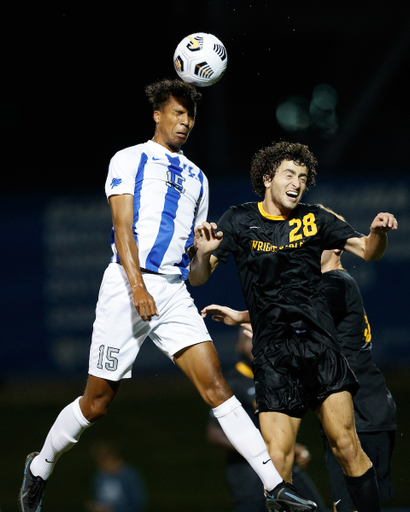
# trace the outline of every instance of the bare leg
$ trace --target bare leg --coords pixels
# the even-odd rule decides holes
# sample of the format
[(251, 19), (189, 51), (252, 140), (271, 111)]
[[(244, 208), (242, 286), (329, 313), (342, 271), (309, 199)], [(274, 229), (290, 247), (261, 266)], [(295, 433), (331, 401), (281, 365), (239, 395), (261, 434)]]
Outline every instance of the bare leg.
[(363, 450), (355, 430), (354, 420), (353, 403), (351, 394), (347, 391), (331, 394), (317, 409), (316, 412), (327, 436), (334, 455), (341, 465), (344, 473), (348, 476), (362, 476), (371, 466), (371, 462)]
[(276, 468), (284, 480), (290, 483), (292, 482), (292, 470), (294, 459), (294, 454), (296, 438), (301, 421), (299, 418), (294, 418), (278, 412), (261, 412), (259, 416), (260, 425), (263, 437), (267, 446), (269, 454)]
[(213, 343), (209, 341), (192, 346), (187, 348), (175, 355), (174, 360), (177, 365), (189, 378), (193, 383), (206, 403), (213, 408), (217, 407), (228, 399), (234, 395), (223, 377), (218, 356)]
[(80, 408), (85, 418), (91, 423), (99, 419), (105, 415), (108, 407), (116, 395), (119, 389), (121, 381), (110, 381), (89, 375), (84, 393), (80, 400)]

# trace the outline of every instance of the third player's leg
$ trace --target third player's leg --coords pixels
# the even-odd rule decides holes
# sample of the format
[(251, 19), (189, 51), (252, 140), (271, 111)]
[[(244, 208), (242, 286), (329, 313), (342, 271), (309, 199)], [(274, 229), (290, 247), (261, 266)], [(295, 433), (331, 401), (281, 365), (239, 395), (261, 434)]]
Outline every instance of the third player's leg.
[(260, 427), (271, 458), (276, 468), (284, 480), (290, 483), (292, 482), (292, 470), (294, 459), (294, 452), (297, 433), (302, 419), (291, 417), (279, 412), (261, 412), (259, 416)]
[(336, 458), (341, 465), (345, 475), (356, 477), (362, 475), (371, 467), (371, 463), (361, 446), (355, 430), (354, 419), (353, 402), (351, 394), (347, 391), (344, 391), (332, 394), (317, 408), (316, 412), (322, 424), (332, 450)]
[(190, 379), (196, 387), (204, 400), (210, 407), (214, 408), (220, 405), (230, 398), (233, 394), (223, 376), (218, 356), (214, 344), (210, 341), (197, 344), (184, 349), (174, 356), (174, 360), (176, 364)]

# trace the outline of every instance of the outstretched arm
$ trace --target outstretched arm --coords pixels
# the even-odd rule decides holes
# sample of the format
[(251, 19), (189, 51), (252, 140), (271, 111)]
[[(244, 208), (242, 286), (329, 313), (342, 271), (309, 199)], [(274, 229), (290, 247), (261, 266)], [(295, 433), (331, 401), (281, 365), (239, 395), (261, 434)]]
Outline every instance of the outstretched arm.
[(134, 238), (132, 230), (133, 214), (133, 196), (129, 194), (110, 196), (110, 200), (115, 238), (115, 242), (121, 262), (127, 275), (132, 291), (134, 304), (137, 311), (144, 321), (149, 321), (154, 315), (158, 316), (158, 311), (154, 300), (147, 290), (144, 283), (140, 269), (138, 248)]
[(219, 245), (224, 237), (222, 231), (216, 232), (217, 227), (215, 223), (205, 222), (194, 228), (194, 245), (196, 252), (195, 256), (191, 260), (189, 276), (189, 281), (192, 286), (198, 286), (203, 284), (207, 281), (219, 262), (218, 259), (211, 254)]
[(242, 311), (235, 310), (225, 306), (213, 304), (202, 309), (201, 314), (204, 319), (207, 314), (212, 314), (212, 319), (219, 322), (223, 322), (227, 325), (235, 326), (250, 322), (249, 314), (248, 310)]
[(377, 261), (381, 259), (387, 247), (387, 232), (391, 230), (395, 230), (399, 227), (397, 221), (392, 214), (381, 212), (374, 219), (370, 227), (370, 232), (368, 236), (360, 238), (351, 238), (347, 240), (344, 248), (345, 250), (362, 258), (367, 261)]

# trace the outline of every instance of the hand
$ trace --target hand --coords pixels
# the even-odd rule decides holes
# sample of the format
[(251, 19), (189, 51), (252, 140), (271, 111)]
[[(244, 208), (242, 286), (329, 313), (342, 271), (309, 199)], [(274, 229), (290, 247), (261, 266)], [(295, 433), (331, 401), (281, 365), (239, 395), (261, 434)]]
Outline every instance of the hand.
[(243, 333), (246, 334), (244, 335), (251, 339), (253, 338), (253, 330), (251, 324), (246, 322), (247, 323), (242, 323), (240, 324), (243, 329)]
[(213, 304), (202, 309), (201, 314), (203, 319), (208, 314), (212, 314), (212, 319), (216, 321), (225, 323), (227, 325), (235, 326), (247, 321), (249, 321), (249, 315), (247, 311), (240, 311), (234, 310), (226, 306), (222, 306)]
[(386, 233), (391, 230), (395, 230), (398, 229), (398, 225), (397, 221), (393, 215), (389, 213), (385, 212), (380, 212), (375, 218), (372, 223), (370, 227), (370, 231), (375, 234), (382, 234)]
[(309, 462), (311, 458), (310, 453), (307, 448), (307, 447), (302, 445), (296, 442), (295, 447), (295, 461), (298, 466), (302, 469), (305, 469)]
[(133, 289), (133, 301), (136, 309), (140, 316), (143, 321), (150, 321), (153, 316), (159, 316), (159, 314), (155, 302), (153, 298), (146, 289), (145, 286), (140, 286)]
[(216, 232), (217, 226), (215, 223), (204, 222), (194, 228), (194, 244), (195, 248), (203, 253), (212, 253), (219, 245), (223, 239), (223, 235), (222, 231)]

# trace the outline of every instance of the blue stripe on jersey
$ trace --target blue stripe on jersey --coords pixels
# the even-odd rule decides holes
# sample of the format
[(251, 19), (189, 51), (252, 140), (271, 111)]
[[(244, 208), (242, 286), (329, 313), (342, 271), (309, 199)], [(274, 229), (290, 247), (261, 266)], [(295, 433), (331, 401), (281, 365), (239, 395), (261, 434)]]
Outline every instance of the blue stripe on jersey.
[[(198, 211), (198, 204), (202, 196), (203, 192), (203, 186), (204, 176), (201, 170), (198, 175), (198, 178), (201, 184), (201, 188), (197, 203), (193, 220), (191, 227), (190, 234), (185, 245), (185, 250), (193, 244), (194, 236), (194, 231), (197, 209)], [(189, 256), (185, 253), (184, 253), (180, 262), (173, 265), (180, 267), (181, 274), (183, 279), (185, 280), (188, 278), (189, 270), (188, 268), (189, 264)]]
[[(178, 189), (178, 187), (170, 186), (165, 196), (164, 206), (163, 208), (159, 230), (155, 241), (151, 250), (146, 259), (145, 269), (158, 272), (160, 266), (173, 237), (175, 229), (175, 220), (181, 193)], [(173, 172), (182, 177), (182, 170), (180, 166), (180, 161), (178, 157), (173, 158), (168, 155), (166, 155), (170, 163), (168, 169)]]
[(135, 231), (135, 227), (137, 222), (139, 218), (140, 207), (141, 203), (141, 192), (142, 186), (144, 179), (145, 167), (148, 160), (148, 157), (146, 153), (142, 153), (135, 180), (134, 197), (134, 217), (133, 221), (134, 231), (134, 239), (138, 244), (138, 236)]

